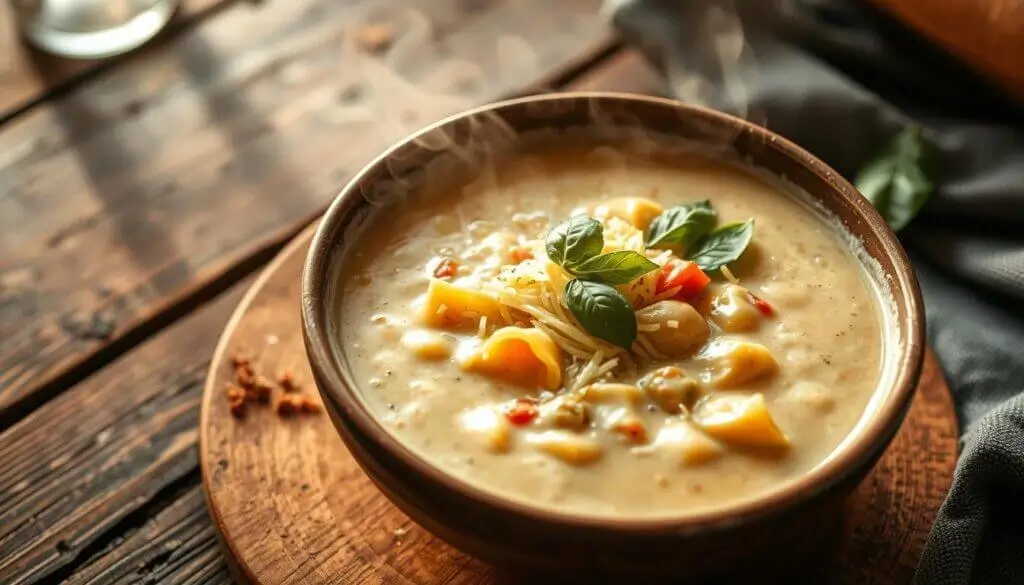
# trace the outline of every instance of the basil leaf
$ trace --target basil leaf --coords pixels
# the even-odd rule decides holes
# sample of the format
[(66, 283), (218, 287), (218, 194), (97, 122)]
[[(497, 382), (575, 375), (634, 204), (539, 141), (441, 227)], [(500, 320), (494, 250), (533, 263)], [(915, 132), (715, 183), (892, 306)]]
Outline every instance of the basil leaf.
[(545, 238), (545, 249), (548, 256), (555, 263), (567, 268), (580, 264), (588, 259), (601, 253), (604, 245), (603, 240), (603, 228), (600, 222), (592, 218), (584, 216), (574, 216), (552, 229)]
[(626, 284), (641, 276), (659, 268), (657, 264), (637, 252), (628, 250), (621, 250), (593, 257), (570, 270), (571, 273), (581, 279), (613, 285), (619, 285)]
[(677, 245), (687, 248), (710, 231), (714, 225), (717, 214), (708, 200), (686, 205), (673, 207), (667, 210), (653, 220), (650, 225), (647, 246), (653, 248)]
[(927, 154), (927, 145), (921, 136), (921, 129), (916, 126), (909, 126), (894, 137), (878, 156), (857, 173), (855, 185), (878, 210), (894, 231), (898, 231), (907, 225), (917, 214), (929, 198), (934, 186), (925, 173)]
[(607, 284), (577, 280), (566, 283), (564, 294), (566, 305), (577, 320), (591, 335), (628, 350), (637, 336), (637, 323), (634, 311), (627, 299), (616, 289)]
[(697, 263), (700, 268), (706, 272), (714, 271), (738, 259), (749, 244), (753, 236), (754, 226), (754, 220), (750, 219), (745, 222), (726, 225), (710, 233), (686, 253), (686, 259)]

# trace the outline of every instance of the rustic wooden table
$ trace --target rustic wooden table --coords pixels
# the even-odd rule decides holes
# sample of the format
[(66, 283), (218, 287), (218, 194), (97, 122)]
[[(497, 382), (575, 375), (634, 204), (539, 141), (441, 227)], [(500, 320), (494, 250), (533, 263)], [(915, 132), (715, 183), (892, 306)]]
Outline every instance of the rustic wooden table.
[[(0, 347), (0, 584), (113, 582), (208, 583), (229, 581), (203, 499), (196, 450), (202, 383), (219, 334), (252, 278), (292, 236), (315, 219), (352, 173), (399, 135), (451, 111), (503, 97), (568, 86), (658, 92), (657, 79), (636, 55), (622, 49), (599, 13), (600, 0), (391, 0), (387, 1), (283, 0), (254, 4), (224, 0), (184, 0), (182, 10), (160, 39), (137, 53), (107, 62), (67, 62), (26, 49), (13, 35), (7, 2), (0, 2)], [(386, 23), (385, 35), (365, 24)]]
[(201, 391), (215, 345), (231, 313), (260, 269), (296, 234), (316, 219), (348, 177), (392, 140), (444, 114), (503, 97), (566, 88), (664, 93), (660, 80), (636, 53), (621, 46), (599, 12), (601, 0), (280, 0), (253, 4), (227, 0), (183, 0), (182, 10), (158, 40), (135, 54), (104, 62), (68, 62), (31, 51), (12, 35), (7, 2), (0, 1), (0, 583), (222, 583), (231, 581), (203, 497), (197, 451)]

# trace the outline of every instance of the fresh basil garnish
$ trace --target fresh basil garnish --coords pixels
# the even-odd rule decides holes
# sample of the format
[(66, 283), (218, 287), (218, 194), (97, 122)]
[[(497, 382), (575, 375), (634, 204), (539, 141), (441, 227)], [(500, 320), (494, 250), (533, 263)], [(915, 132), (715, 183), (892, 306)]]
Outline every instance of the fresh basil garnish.
[(709, 201), (705, 200), (691, 204), (673, 207), (665, 211), (651, 222), (648, 235), (647, 246), (653, 248), (672, 246), (680, 246), (685, 249), (704, 236), (713, 228), (716, 218), (716, 213)]
[(861, 169), (855, 180), (855, 185), (878, 210), (894, 231), (902, 229), (914, 218), (929, 198), (934, 186), (925, 173), (927, 145), (921, 136), (921, 129), (916, 126), (910, 126), (897, 134), (874, 160)]
[(545, 238), (545, 249), (548, 256), (552, 261), (567, 269), (582, 263), (591, 258), (600, 254), (603, 248), (603, 228), (600, 222), (592, 218), (584, 216), (574, 216), (552, 229)]
[(564, 292), (564, 298), (567, 307), (577, 320), (591, 335), (609, 342), (628, 351), (637, 336), (637, 323), (634, 311), (626, 297), (613, 287), (604, 283), (590, 282), (576, 279), (567, 283)]
[(745, 222), (726, 225), (712, 232), (698, 242), (686, 252), (686, 259), (694, 262), (705, 272), (715, 271), (728, 264), (737, 260), (748, 246), (753, 236), (754, 226), (754, 220), (750, 219)]
[(646, 257), (634, 251), (621, 250), (595, 256), (568, 271), (578, 278), (613, 285), (623, 285), (660, 267)]

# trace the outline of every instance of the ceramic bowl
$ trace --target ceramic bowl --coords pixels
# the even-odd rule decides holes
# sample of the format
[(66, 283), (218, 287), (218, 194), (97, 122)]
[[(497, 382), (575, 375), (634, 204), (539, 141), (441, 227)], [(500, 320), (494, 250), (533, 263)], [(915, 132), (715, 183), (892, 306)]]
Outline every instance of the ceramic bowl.
[[(377, 157), (346, 185), (327, 211), (312, 242), (302, 281), (302, 319), (307, 353), (323, 400), (339, 434), (365, 472), (397, 507), (430, 532), (467, 553), (501, 567), (548, 576), (562, 582), (566, 576), (638, 576), (646, 579), (695, 577), (738, 571), (758, 575), (786, 574), (820, 559), (836, 531), (844, 500), (870, 470), (895, 435), (912, 400), (921, 371), (924, 347), (924, 319), (919, 288), (905, 253), (884, 220), (855, 188), (821, 161), (789, 141), (761, 127), (715, 111), (660, 98), (614, 93), (566, 93), (535, 96), (496, 103), (455, 115), (418, 132)], [(710, 147), (731, 148), (750, 164), (783, 178), (805, 191), (839, 219), (878, 264), (893, 299), (898, 340), (885, 358), (896, 368), (891, 384), (878, 389), (875, 404), (855, 433), (826, 463), (776, 490), (735, 506), (681, 517), (611, 519), (579, 516), (522, 504), (467, 484), (418, 456), (394, 436), (368, 409), (345, 366), (332, 325), (332, 308), (337, 306), (334, 272), (350, 241), (354, 225), (366, 220), (371, 203), (381, 206), (386, 191), (415, 180), (427, 165), (449, 152), (476, 148), (514, 133), (612, 127), (625, 132), (657, 131)]]

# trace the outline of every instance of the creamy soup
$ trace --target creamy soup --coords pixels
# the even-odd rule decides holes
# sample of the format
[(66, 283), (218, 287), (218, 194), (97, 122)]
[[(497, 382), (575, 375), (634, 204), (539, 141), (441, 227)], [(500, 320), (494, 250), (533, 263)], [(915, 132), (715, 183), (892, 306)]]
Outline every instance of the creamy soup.
[(806, 204), (739, 168), (696, 155), (632, 155), (608, 149), (561, 145), (514, 156), (476, 178), (415, 193), (359, 236), (342, 270), (338, 326), (343, 354), (367, 403), (388, 428), (415, 451), (448, 472), (477, 485), (535, 505), (586, 514), (642, 516), (682, 514), (732, 504), (764, 492), (819, 465), (847, 437), (864, 412), (881, 376), (884, 320), (871, 279), (838, 230)]

